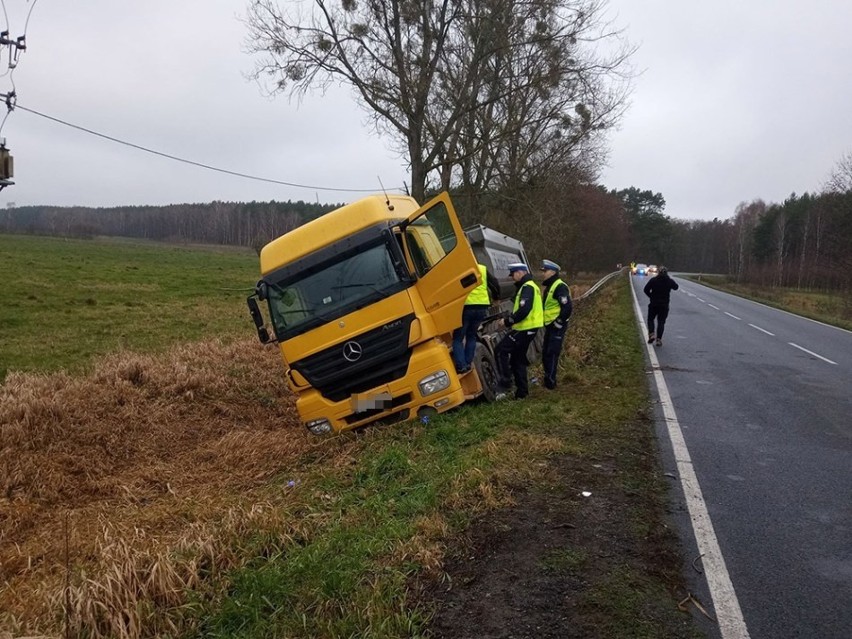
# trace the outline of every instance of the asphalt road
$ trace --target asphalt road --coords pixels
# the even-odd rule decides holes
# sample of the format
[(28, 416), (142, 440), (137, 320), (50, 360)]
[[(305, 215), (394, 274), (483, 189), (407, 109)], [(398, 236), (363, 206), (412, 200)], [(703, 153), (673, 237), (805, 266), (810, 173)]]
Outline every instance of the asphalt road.
[[(852, 638), (852, 334), (674, 277), (682, 286), (674, 292), (662, 347), (654, 349), (694, 469), (748, 634), (753, 639)], [(674, 518), (682, 534), (687, 560), (686, 570), (698, 599), (714, 614), (699, 554), (675, 469), (677, 465), (660, 408), (657, 415), (664, 469), (674, 484)], [(727, 631), (705, 620), (703, 626), (710, 637), (746, 636), (741, 632)], [(647, 313), (647, 299), (641, 289), (647, 278), (632, 277), (642, 315)]]

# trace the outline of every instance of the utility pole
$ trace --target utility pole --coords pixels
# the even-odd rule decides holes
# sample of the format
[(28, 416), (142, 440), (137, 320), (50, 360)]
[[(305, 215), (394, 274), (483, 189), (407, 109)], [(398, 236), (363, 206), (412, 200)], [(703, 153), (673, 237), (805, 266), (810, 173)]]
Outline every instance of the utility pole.
[[(26, 33), (17, 38), (9, 38), (9, 30), (2, 30), (0, 34), (0, 47), (8, 47), (9, 53), (8, 69), (13, 72), (17, 65), (21, 53), (26, 51)], [(11, 179), (14, 175), (14, 165), (13, 158), (6, 146), (5, 138), (0, 137), (0, 190), (15, 183)], [(6, 118), (14, 110), (17, 97), (14, 88), (6, 93), (0, 93), (0, 97), (4, 99), (7, 109)], [(26, 22), (30, 20), (28, 14)], [(2, 131), (2, 124), (0, 124), (0, 131)], [(2, 122), (5, 124), (5, 117)]]

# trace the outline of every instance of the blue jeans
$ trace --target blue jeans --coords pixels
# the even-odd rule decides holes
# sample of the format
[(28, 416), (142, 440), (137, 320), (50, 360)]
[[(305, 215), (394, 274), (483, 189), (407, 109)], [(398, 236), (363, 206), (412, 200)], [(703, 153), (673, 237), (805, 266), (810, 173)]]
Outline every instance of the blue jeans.
[(462, 317), (462, 326), (453, 332), (453, 344), (452, 351), (455, 364), (457, 369), (462, 369), (471, 366), (474, 358), (476, 347), (476, 341), (478, 329), (483, 320), (487, 316), (488, 308), (480, 306), (464, 306)]

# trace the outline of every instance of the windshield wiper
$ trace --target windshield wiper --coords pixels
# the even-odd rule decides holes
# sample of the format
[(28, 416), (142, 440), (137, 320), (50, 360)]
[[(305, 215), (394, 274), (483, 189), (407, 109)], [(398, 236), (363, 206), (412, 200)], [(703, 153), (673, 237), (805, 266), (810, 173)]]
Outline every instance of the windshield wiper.
[[(315, 318), (321, 320), (324, 324), (334, 319), (334, 310), (329, 311), (325, 313), (319, 311), (317, 306), (308, 310), (307, 312), (311, 319)], [(309, 320), (312, 325), (314, 323)]]
[(331, 287), (334, 289), (342, 289), (357, 288), (368, 287), (377, 293), (383, 294), (383, 291), (374, 285), (369, 283), (354, 283), (350, 284), (335, 286)]

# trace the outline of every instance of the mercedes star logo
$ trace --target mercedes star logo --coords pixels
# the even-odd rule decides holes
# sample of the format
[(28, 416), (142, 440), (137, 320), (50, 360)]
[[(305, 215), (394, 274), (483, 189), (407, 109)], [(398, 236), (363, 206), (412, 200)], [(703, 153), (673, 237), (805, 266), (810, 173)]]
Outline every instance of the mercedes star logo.
[(348, 342), (343, 345), (343, 355), (346, 360), (350, 362), (355, 362), (361, 358), (363, 351), (361, 345), (353, 340)]

